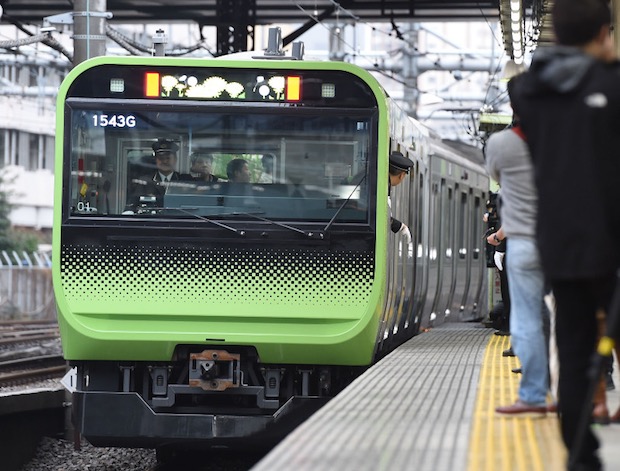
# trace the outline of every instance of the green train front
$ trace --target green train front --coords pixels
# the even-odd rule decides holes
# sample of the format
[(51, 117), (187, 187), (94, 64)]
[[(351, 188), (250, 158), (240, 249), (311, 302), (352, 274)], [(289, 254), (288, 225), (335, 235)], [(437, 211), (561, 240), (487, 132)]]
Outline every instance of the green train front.
[[(378, 326), (384, 303), (387, 216), (387, 180), (376, 175), (387, 175), (388, 129), (385, 95), (374, 79), (362, 69), (346, 64), (279, 61), (185, 60), (165, 58), (95, 58), (75, 68), (61, 86), (58, 103), (54, 251), (54, 282), (65, 358), (74, 366), (74, 414), (78, 430), (95, 445), (155, 446), (189, 440), (227, 443), (232, 440), (270, 434), (275, 422), (294, 422), (346, 385), (375, 356)], [(146, 182), (158, 171), (151, 144), (164, 137), (178, 144), (176, 171), (185, 177), (168, 185), (157, 199), (147, 187), (136, 195), (135, 185)], [(218, 181), (209, 183), (191, 177), (191, 154), (210, 154)], [(226, 165), (233, 159), (246, 160), (252, 182), (243, 184), (226, 181)], [(275, 163), (271, 183), (261, 183), (261, 162), (266, 155)]]

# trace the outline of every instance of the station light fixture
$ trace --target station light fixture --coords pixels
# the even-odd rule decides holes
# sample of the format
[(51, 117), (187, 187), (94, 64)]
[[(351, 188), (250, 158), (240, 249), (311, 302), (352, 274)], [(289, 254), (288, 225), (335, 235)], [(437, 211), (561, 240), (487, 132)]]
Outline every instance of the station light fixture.
[(500, 0), (500, 22), (502, 30), (504, 43), (504, 48), (510, 60), (512, 60), (517, 64), (522, 64), (524, 60), (525, 46), (525, 13), (523, 0)]
[(524, 24), (522, 0), (510, 0), (511, 37), (513, 53), (513, 59), (517, 65), (523, 62), (524, 37), (523, 33), (524, 31), (523, 24)]
[(555, 0), (499, 0), (499, 18), (502, 31), (504, 48), (509, 59), (519, 66), (524, 66), (525, 44), (525, 24), (526, 17), (532, 21), (531, 31), (528, 35), (528, 43), (535, 47), (545, 46), (555, 43), (555, 38), (551, 18), (551, 13)]

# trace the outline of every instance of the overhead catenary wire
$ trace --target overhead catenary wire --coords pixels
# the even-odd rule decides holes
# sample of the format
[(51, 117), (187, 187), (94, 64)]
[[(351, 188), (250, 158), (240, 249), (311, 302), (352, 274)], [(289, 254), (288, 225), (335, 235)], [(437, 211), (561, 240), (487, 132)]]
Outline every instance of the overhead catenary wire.
[[(417, 46), (411, 44), (407, 37), (408, 32), (402, 33), (394, 21), (391, 20), (392, 30), (388, 32), (365, 21), (333, 0), (329, 2), (335, 7), (337, 12), (342, 12), (343, 16), (347, 16), (357, 23), (362, 24), (381, 34), (383, 34), (396, 40), (404, 43), (409, 47), (413, 47), (414, 52), (419, 52)], [(369, 71), (379, 74), (403, 86), (409, 86), (404, 79), (400, 78), (393, 73), (385, 71), (380, 68), (379, 61), (361, 54), (350, 44), (345, 39), (341, 39), (343, 44), (352, 51), (351, 57), (360, 59), (371, 64)], [(323, 23), (318, 17), (318, 12), (315, 7), (315, 15), (309, 12), (295, 0), (288, 0), (301, 11), (318, 24), (329, 31), (330, 27)], [(502, 98), (493, 97), (492, 104), (487, 103), (488, 97), (493, 84), (489, 81), (481, 108), (488, 107), (495, 103), (502, 102)], [(496, 64), (490, 63), (488, 73), (490, 77), (496, 76), (501, 68), (501, 61), (503, 56), (498, 59)], [(445, 39), (430, 29), (425, 27), (424, 29), (427, 33), (435, 36), (450, 46), (458, 50), (459, 46)], [(501, 41), (498, 38), (495, 31), (481, 8), (479, 9), (483, 15), (496, 43), (501, 45)], [(468, 53), (464, 53), (463, 57), (480, 57), (475, 54)], [(391, 52), (390, 56), (395, 56), (403, 51), (400, 49), (397, 51)], [(420, 90), (420, 93), (433, 93), (433, 91), (424, 91)], [(468, 111), (469, 117), (474, 111)], [(481, 140), (476, 134), (475, 139)], [(466, 134), (471, 135), (471, 131)], [(478, 114), (482, 111), (477, 110)]]
[[(126, 36), (110, 27), (109, 25), (106, 25), (106, 36), (126, 50), (135, 56), (150, 55), (150, 51), (137, 47), (130, 42)], [(149, 54), (145, 53), (149, 52)]]
[(19, 21), (9, 18), (4, 18), (6, 19), (21, 31), (28, 35), (30, 37), (19, 40), (7, 41), (0, 41), (0, 47), (11, 50), (22, 46), (40, 42), (55, 50), (63, 55), (73, 62), (73, 54), (69, 51), (51, 35), (51, 31), (37, 34), (33, 33), (26, 28)]
[[(154, 51), (152, 46), (148, 46), (140, 43), (132, 39), (114, 28), (108, 24), (106, 27), (106, 36), (112, 40), (132, 54), (137, 56), (152, 55)], [(197, 44), (184, 48), (179, 48), (166, 51), (166, 56), (180, 56), (189, 54), (197, 50), (202, 49), (206, 50), (211, 56), (214, 56), (213, 52), (206, 47), (203, 40), (200, 40)]]
[[(73, 60), (73, 54), (51, 35), (52, 31), (48, 31), (36, 34), (29, 31), (22, 25), (18, 22), (13, 21), (14, 26), (29, 36), (21, 39), (0, 41), (0, 48), (11, 50), (24, 46), (38, 43), (42, 43), (59, 52), (72, 62)], [(152, 47), (141, 44), (135, 41), (113, 28), (108, 24), (106, 27), (106, 36), (132, 54), (137, 56), (146, 55), (152, 55), (153, 51)], [(198, 43), (186, 48), (179, 48), (167, 51), (166, 55), (171, 56), (180, 56), (188, 54), (200, 49), (204, 49), (212, 56), (214, 56), (213, 52), (208, 49), (202, 40)]]
[(0, 48), (9, 49), (23, 46), (40, 42), (49, 37), (49, 33), (41, 33), (29, 37), (15, 40), (8, 40), (0, 41)]

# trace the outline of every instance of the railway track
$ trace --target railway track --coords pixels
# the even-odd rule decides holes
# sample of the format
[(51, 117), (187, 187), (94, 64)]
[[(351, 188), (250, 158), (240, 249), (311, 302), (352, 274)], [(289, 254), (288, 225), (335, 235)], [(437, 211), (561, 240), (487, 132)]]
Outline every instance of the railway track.
[(59, 350), (59, 329), (56, 321), (30, 320), (1, 320), (0, 325), (0, 387), (8, 387), (24, 385), (42, 380), (62, 377), (66, 369), (66, 364)]
[(66, 371), (66, 363), (62, 355), (45, 355), (41, 356), (5, 361), (0, 361), (0, 387), (5, 387), (21, 385), (47, 379), (59, 378), (63, 376)]
[(59, 337), (59, 329), (56, 321), (6, 321), (0, 321), (0, 347), (5, 346), (22, 343), (42, 341), (51, 339), (55, 339)]

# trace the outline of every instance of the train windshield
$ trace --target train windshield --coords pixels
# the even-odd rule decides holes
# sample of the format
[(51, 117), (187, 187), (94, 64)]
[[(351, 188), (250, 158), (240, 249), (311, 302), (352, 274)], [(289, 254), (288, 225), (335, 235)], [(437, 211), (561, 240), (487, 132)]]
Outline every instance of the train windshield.
[(271, 109), (247, 104), (243, 106), (186, 106), (164, 107), (142, 104), (113, 107), (109, 103), (96, 106), (91, 99), (68, 102), (70, 146), (69, 191), (65, 207), (71, 217), (132, 217), (163, 218), (234, 217), (246, 214), (272, 219), (329, 222), (338, 210), (338, 222), (367, 222), (371, 188), (370, 184), (376, 163), (368, 161), (376, 142), (376, 111), (355, 109)]

